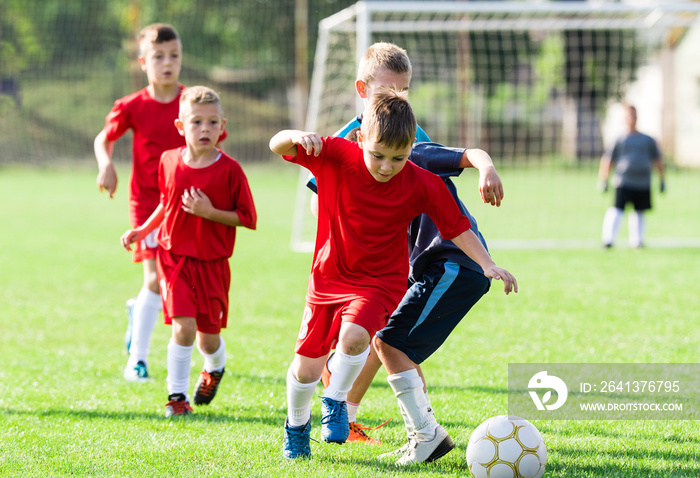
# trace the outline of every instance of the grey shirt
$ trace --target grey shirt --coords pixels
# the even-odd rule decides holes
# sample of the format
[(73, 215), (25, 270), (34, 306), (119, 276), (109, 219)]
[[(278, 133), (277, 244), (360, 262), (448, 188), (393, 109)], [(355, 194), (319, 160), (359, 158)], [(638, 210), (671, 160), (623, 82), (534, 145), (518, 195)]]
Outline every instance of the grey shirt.
[(617, 140), (608, 154), (615, 168), (615, 174), (613, 182), (616, 188), (622, 187), (637, 190), (647, 190), (651, 188), (651, 173), (653, 162), (660, 159), (661, 155), (655, 140), (649, 136), (639, 132), (635, 132), (626, 135)]

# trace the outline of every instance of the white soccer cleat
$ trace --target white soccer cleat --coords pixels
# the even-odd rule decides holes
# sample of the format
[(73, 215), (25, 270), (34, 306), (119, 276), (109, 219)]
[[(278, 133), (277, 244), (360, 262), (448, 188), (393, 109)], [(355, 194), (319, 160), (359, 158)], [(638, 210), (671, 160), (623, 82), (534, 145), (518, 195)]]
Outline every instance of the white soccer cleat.
[(395, 464), (402, 466), (415, 463), (430, 462), (438, 459), (446, 454), (456, 446), (449, 435), (442, 426), (438, 425), (436, 429), (434, 438), (429, 441), (419, 441), (416, 439), (409, 441), (407, 449), (402, 456)]
[(408, 450), (412, 445), (412, 444), (415, 439), (415, 435), (408, 435), (408, 442), (399, 448), (393, 451), (379, 455), (378, 458), (381, 459), (394, 459), (403, 456)]

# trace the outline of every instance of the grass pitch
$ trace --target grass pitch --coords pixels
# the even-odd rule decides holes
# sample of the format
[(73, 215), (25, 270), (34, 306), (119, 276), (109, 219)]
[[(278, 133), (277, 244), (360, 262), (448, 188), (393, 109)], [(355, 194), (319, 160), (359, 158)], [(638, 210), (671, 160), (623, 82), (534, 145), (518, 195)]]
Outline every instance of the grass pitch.
[[(506, 297), (497, 283), (424, 367), (437, 417), (454, 439), (458, 447), (438, 462), (401, 469), (379, 461), (376, 456), (403, 445), (405, 437), (398, 407), (381, 370), (360, 409), (361, 422), (373, 426), (392, 416), (388, 425), (372, 434), (383, 442), (382, 446), (313, 444), (311, 460), (289, 463), (280, 456), (286, 407), (285, 380), (303, 307), (311, 255), (290, 253), (288, 245), (297, 172), (293, 166), (277, 163), (273, 166), (246, 166), (260, 218), (258, 231), (240, 230), (233, 259), (230, 324), (223, 334), (227, 344), (228, 370), (215, 401), (184, 420), (165, 420), (165, 349), (171, 329), (159, 323), (153, 337), (149, 369), (155, 381), (142, 385), (125, 383), (121, 375), (127, 357), (122, 340), (127, 320), (123, 303), (140, 289), (141, 269), (119, 245), (119, 237), (127, 226), (127, 170), (122, 167), (117, 198), (111, 201), (97, 192), (93, 165), (45, 169), (0, 168), (0, 303), (2, 307), (0, 390), (0, 476), (195, 476), (288, 477), (468, 476), (464, 455), (470, 432), (487, 417), (507, 413), (507, 363), (518, 362), (697, 362), (700, 330), (697, 326), (700, 249), (690, 248), (523, 250), (492, 248), (494, 259), (516, 275), (522, 292)], [(546, 477), (696, 477), (700, 475), (700, 434), (697, 421), (538, 421), (549, 452)], [(472, 207), (488, 240), (501, 225), (527, 227), (518, 191), (526, 191), (531, 199), (552, 193), (527, 185), (528, 175), (505, 174), (507, 197), (499, 211)], [(578, 204), (581, 222), (597, 229), (608, 199), (595, 198), (587, 209)], [(312, 437), (320, 439), (320, 401), (315, 396), (312, 407)], [(698, 204), (686, 203), (688, 228), (697, 228)], [(580, 173), (568, 184), (556, 184), (557, 192), (579, 188)], [(192, 387), (203, 361), (193, 354)], [(563, 205), (549, 196), (555, 210)]]

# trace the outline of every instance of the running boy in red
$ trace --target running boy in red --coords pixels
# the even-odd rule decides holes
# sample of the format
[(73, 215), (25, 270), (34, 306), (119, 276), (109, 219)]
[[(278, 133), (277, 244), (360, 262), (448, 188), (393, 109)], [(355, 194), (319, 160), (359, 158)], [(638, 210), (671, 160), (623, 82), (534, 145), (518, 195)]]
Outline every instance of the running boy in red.
[(184, 90), (180, 101), (179, 118), (174, 122), (180, 134), (185, 137), (187, 147), (165, 151), (161, 159), (158, 175), (161, 202), (143, 225), (125, 232), (121, 238), (122, 245), (129, 251), (133, 243), (140, 241), (159, 226), (157, 260), (165, 322), (172, 325), (172, 335), (167, 352), (168, 374), (167, 382), (169, 395), (165, 416), (188, 414), (192, 411), (188, 399), (190, 364), (195, 338), (200, 352), (204, 357), (204, 366), (194, 392), (194, 404), (208, 404), (214, 397), (226, 365), (225, 344), (219, 333), (227, 325), (230, 278), (229, 259), (232, 255), (238, 226), (255, 229), (257, 217), (253, 199), (244, 173), (239, 163), (215, 147), (226, 121), (216, 92), (204, 87), (193, 87)]
[(279, 133), (269, 141), (272, 151), (290, 161), (306, 167), (318, 179), (319, 213), (315, 250), (306, 299), (307, 304), (292, 363), (287, 374), (288, 410), (283, 451), (286, 459), (310, 456), (310, 402), (330, 350), (335, 344), (337, 364), (333, 379), (338, 382), (333, 396), (322, 396), (322, 436), (325, 441), (343, 443), (347, 438), (349, 431), (345, 398), (366, 360), (371, 337), (386, 324), (389, 313), (394, 310), (405, 293), (408, 274), (407, 226), (417, 216), (425, 212), (432, 218), (444, 238), (450, 239), (483, 268), (486, 276), (504, 280), (506, 294), (517, 289), (517, 281), (506, 269), (498, 268), (471, 229), (469, 219), (462, 215), (442, 180), (437, 176), (407, 161), (416, 133), (416, 119), (408, 102), (400, 93), (388, 91), (377, 94), (371, 106), (366, 110), (357, 143), (334, 137), (321, 138), (315, 133), (287, 130)]
[[(158, 205), (160, 194), (158, 187), (158, 165), (164, 150), (185, 146), (185, 140), (175, 127), (183, 86), (178, 81), (182, 64), (182, 45), (179, 34), (172, 26), (162, 23), (155, 23), (144, 28), (138, 35), (139, 53), (139, 62), (148, 79), (148, 86), (115, 102), (105, 121), (105, 126), (95, 139), (95, 155), (98, 167), (97, 182), (100, 191), (106, 191), (112, 199), (117, 189), (117, 174), (111, 158), (115, 142), (129, 130), (133, 132), (132, 168), (129, 186), (129, 222), (133, 228), (144, 223)], [(124, 378), (130, 381), (141, 382), (150, 380), (148, 373), (148, 357), (153, 329), (160, 313), (161, 305), (156, 267), (156, 246), (155, 232), (134, 245), (133, 261), (143, 263), (143, 285), (137, 297), (128, 301), (129, 325), (125, 340), (129, 356), (124, 372)], [(223, 131), (220, 141), (227, 136)]]

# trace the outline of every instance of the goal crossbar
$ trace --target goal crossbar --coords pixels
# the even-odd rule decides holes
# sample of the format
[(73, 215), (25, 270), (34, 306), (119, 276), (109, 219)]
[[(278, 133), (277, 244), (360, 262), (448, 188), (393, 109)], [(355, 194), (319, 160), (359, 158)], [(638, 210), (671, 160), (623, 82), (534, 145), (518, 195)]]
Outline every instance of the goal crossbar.
[[(537, 20), (537, 29), (617, 29), (659, 26), (670, 27), (687, 27), (697, 19), (690, 12), (700, 13), (700, 4), (665, 2), (636, 6), (625, 4), (574, 2), (533, 3), (529, 2), (446, 2), (371, 2), (361, 1), (321, 21), (320, 28), (352, 31), (358, 29), (357, 22), (375, 13), (465, 15), (464, 19), (456, 21), (440, 20), (371, 21), (372, 32), (391, 32), (403, 29), (434, 30), (438, 28), (445, 28), (451, 31), (480, 31), (510, 28), (518, 30), (532, 30), (532, 20)], [(512, 21), (501, 17), (505, 15), (523, 15), (522, 20)], [(468, 15), (493, 15), (488, 18), (468, 19)]]

